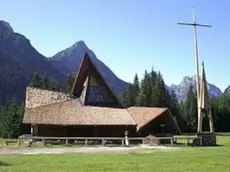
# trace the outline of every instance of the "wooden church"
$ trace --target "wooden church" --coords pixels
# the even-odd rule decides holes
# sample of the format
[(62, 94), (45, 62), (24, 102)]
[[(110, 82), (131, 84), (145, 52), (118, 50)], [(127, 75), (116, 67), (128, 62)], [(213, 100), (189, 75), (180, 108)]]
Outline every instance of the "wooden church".
[(170, 111), (166, 108), (144, 107), (137, 107), (123, 108), (119, 101), (108, 84), (90, 58), (86, 52), (82, 58), (82, 60), (76, 76), (71, 95), (68, 95), (63, 93), (27, 87), (25, 106), (25, 111), (22, 123), (31, 125), (31, 134), (35, 136), (44, 136), (51, 137), (51, 136), (68, 137), (124, 137), (126, 130), (130, 137), (142, 136), (143, 137), (150, 135), (161, 136), (166, 136), (176, 134), (180, 134), (181, 132), (174, 119)]

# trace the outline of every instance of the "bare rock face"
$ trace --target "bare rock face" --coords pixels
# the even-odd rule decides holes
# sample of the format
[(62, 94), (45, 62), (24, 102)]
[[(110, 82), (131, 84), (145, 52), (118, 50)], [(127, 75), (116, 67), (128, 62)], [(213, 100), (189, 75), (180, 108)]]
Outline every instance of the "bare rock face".
[(27, 87), (26, 93), (25, 108), (32, 108), (49, 104), (66, 101), (70, 100), (74, 100), (73, 99), (70, 95), (64, 93), (52, 91), (35, 88), (29, 87)]
[[(169, 90), (173, 89), (175, 92), (177, 96), (177, 97), (180, 101), (184, 101), (186, 100), (189, 87), (191, 84), (193, 87), (195, 92), (196, 84), (196, 75), (195, 75), (191, 77), (187, 76), (185, 76), (182, 81), (179, 85), (171, 85), (171, 87), (169, 87)], [(218, 97), (222, 96), (222, 92), (219, 88), (212, 84), (208, 83), (207, 84), (209, 95), (211, 97)]]

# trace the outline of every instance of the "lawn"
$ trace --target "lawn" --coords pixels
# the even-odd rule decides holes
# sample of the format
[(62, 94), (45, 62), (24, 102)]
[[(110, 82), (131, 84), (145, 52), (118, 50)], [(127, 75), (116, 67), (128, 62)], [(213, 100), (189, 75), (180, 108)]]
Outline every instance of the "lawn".
[(157, 172), (202, 172), (223, 172), (230, 171), (230, 136), (218, 136), (218, 144), (222, 144), (225, 146), (213, 147), (183, 147), (178, 150), (168, 151), (154, 151), (152, 150), (148, 153), (111, 154), (74, 154), (52, 155), (14, 155), (0, 156), (0, 172), (11, 171), (23, 172), (30, 171), (36, 172), (45, 171), (54, 172), (63, 171), (75, 171), (79, 172), (84, 171), (96, 171), (100, 172), (107, 171), (141, 171), (148, 172), (146, 171)]

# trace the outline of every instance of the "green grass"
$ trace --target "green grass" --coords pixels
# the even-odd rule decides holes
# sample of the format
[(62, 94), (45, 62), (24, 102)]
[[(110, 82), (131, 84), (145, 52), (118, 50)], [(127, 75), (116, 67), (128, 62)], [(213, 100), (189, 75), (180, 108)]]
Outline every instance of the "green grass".
[(9, 171), (23, 172), (30, 171), (36, 172), (45, 171), (53, 172), (72, 171), (82, 172), (80, 171), (96, 171), (100, 172), (107, 171), (140, 171), (149, 172), (147, 171), (156, 172), (223, 172), (230, 171), (230, 137), (218, 136), (218, 143), (225, 146), (213, 147), (183, 147), (178, 150), (168, 151), (160, 151), (148, 150), (149, 153), (143, 153), (115, 154), (74, 154), (52, 155), (10, 155), (0, 156), (0, 172)]

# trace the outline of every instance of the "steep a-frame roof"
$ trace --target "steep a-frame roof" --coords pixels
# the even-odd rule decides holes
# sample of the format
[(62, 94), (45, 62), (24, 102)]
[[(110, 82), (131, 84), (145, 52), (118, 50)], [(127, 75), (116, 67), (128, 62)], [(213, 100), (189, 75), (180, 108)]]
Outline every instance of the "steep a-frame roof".
[[(110, 103), (116, 106), (117, 107), (122, 107), (118, 99), (115, 95), (113, 91), (110, 87), (109, 85), (103, 77), (87, 53), (85, 53), (82, 58), (82, 60), (78, 69), (78, 71), (76, 75), (74, 84), (72, 90), (72, 95), (78, 97), (80, 97), (81, 96), (84, 89), (85, 88), (85, 81), (86, 81), (88, 77), (90, 81), (95, 82), (100, 85), (101, 88), (103, 88), (103, 94), (107, 94), (106, 95), (111, 101)], [(85, 100), (88, 95), (89, 89), (89, 81), (86, 85), (87, 86), (85, 96)]]

